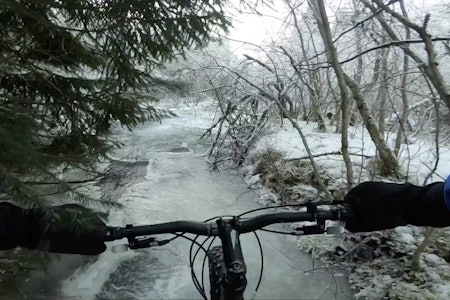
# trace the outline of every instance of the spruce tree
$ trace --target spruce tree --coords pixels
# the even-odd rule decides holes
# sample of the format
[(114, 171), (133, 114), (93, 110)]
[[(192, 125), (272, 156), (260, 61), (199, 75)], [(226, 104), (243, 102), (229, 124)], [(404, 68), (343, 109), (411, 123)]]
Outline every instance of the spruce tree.
[(152, 71), (161, 64), (184, 52), (188, 48), (201, 46), (208, 42), (212, 32), (227, 29), (230, 24), (224, 16), (222, 0), (164, 0), (154, 1), (132, 0), (1, 0), (0, 5), (0, 187), (3, 193), (17, 201), (25, 201), (29, 204), (39, 204), (39, 187), (46, 182), (57, 182), (80, 200), (87, 199), (77, 194), (68, 183), (58, 177), (59, 168), (77, 168), (95, 173), (94, 165), (105, 158), (119, 144), (107, 134), (112, 124), (117, 122), (126, 127), (131, 128), (140, 122), (159, 118), (159, 112), (151, 104), (155, 99), (151, 91), (153, 86), (165, 83), (152, 75)]

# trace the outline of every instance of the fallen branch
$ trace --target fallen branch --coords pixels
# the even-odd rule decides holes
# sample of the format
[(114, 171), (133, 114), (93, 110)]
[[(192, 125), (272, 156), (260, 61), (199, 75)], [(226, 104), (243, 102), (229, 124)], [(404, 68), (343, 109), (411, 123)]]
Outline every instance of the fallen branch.
[[(332, 155), (342, 155), (342, 152), (340, 151), (333, 151), (335, 152), (330, 152), (319, 154), (312, 155), (313, 158), (318, 157)], [(311, 157), (309, 156), (303, 156), (305, 157), (293, 158), (285, 159), (286, 162), (296, 161), (301, 160), (308, 159)], [(371, 158), (376, 157), (374, 156), (367, 155), (354, 153), (349, 153), (349, 155), (356, 156), (358, 156), (370, 159)]]

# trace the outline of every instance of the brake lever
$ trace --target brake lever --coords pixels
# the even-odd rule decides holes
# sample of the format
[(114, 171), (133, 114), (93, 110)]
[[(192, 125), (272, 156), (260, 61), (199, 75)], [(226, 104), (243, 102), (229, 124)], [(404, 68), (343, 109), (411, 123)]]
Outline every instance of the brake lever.
[(326, 234), (336, 235), (340, 235), (344, 233), (344, 227), (342, 226), (328, 226), (327, 228), (323, 227), (320, 225), (312, 225), (308, 226), (298, 227), (293, 230), (296, 232), (296, 235), (306, 235), (321, 234), (328, 233)]
[(134, 250), (135, 249), (149, 248), (150, 247), (158, 246), (158, 241), (156, 241), (156, 238), (152, 237), (137, 239), (134, 237), (128, 237), (128, 246), (129, 248)]
[(319, 225), (310, 225), (308, 226), (304, 226), (295, 228), (294, 231), (298, 232), (299, 235), (306, 235), (321, 234), (325, 233), (325, 229)]
[[(308, 202), (307, 207), (307, 212), (313, 215), (314, 219), (315, 219), (316, 225), (312, 225), (299, 227), (295, 228), (294, 231), (298, 232), (299, 235), (304, 235), (323, 234), (325, 233), (330, 234), (339, 235), (343, 233), (343, 226), (332, 226), (326, 227), (326, 219), (320, 217), (320, 214), (317, 205)], [(338, 219), (341, 219), (340, 214), (340, 210), (333, 211), (338, 214)]]

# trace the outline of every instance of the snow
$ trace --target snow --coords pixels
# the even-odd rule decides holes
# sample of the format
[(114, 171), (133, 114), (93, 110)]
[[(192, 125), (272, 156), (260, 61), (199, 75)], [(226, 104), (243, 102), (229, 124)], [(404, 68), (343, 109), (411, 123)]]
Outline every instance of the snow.
[[(423, 228), (411, 226), (397, 227), (389, 233), (383, 232), (379, 235), (374, 233), (375, 240), (381, 240), (387, 236), (386, 246), (390, 249), (388, 256), (378, 249), (374, 250), (379, 256), (369, 261), (360, 261), (354, 263), (333, 254), (339, 246), (346, 249), (353, 246), (342, 236), (321, 235), (298, 238), (298, 245), (300, 249), (324, 260), (327, 264), (345, 267), (351, 272), (349, 279), (352, 286), (357, 292), (355, 299), (379, 299), (385, 297), (392, 299), (450, 299), (450, 265), (445, 259), (437, 254), (438, 248), (429, 246), (421, 258), (422, 264), (420, 270), (415, 271), (411, 270), (411, 257), (423, 239)], [(281, 152), (286, 159), (307, 159), (307, 152), (297, 131), (289, 126), (286, 119), (283, 127), (271, 127), (271, 132), (259, 140), (255, 148), (250, 154), (249, 163), (242, 171), (248, 185), (256, 190), (260, 198), (260, 202), (269, 205), (278, 202), (278, 197), (258, 182), (260, 176), (254, 174), (255, 157), (269, 149)], [(426, 177), (433, 170), (436, 160), (436, 149), (434, 134), (419, 135), (410, 140), (410, 144), (402, 146), (399, 159), (401, 171), (405, 177), (404, 181), (423, 186)], [(360, 127), (349, 127), (349, 149), (354, 167), (354, 176), (357, 182), (371, 180), (372, 173), (366, 169), (370, 160), (376, 153), (376, 149), (367, 130)], [(316, 123), (298, 122), (314, 155), (339, 152), (341, 147), (341, 135), (331, 132), (335, 129), (331, 125), (326, 133), (317, 132)], [(342, 183), (345, 177), (345, 166), (341, 155), (330, 154), (314, 157), (319, 167), (326, 170), (327, 175), (332, 177), (335, 183)], [(445, 180), (450, 171), (450, 149), (442, 142), (439, 146), (439, 162), (435, 171), (426, 183)], [(441, 229), (435, 238), (435, 242), (448, 245), (448, 230)], [(391, 133), (387, 138), (388, 144), (393, 147), (395, 136)], [(396, 181), (395, 179), (377, 178), (375, 180)], [(398, 254), (399, 258), (393, 258), (389, 255)]]
[(402, 227), (398, 227), (394, 229), (394, 234), (397, 240), (401, 242), (404, 245), (405, 249), (412, 250), (416, 248), (419, 241), (418, 234), (418, 233), (413, 231), (414, 227), (415, 229), (416, 227), (409, 226), (406, 226)]
[[(424, 179), (428, 174), (433, 166), (436, 158), (435, 147), (433, 140), (433, 135), (430, 135), (428, 140), (420, 140), (413, 144), (406, 145), (402, 148), (401, 153), (400, 165), (403, 173), (408, 176), (408, 182), (415, 184), (422, 185)], [(285, 154), (286, 159), (298, 158), (307, 156), (306, 150), (296, 130), (286, 125), (278, 130), (272, 129), (273, 133), (267, 135), (260, 140), (255, 150), (255, 153), (262, 152), (270, 148), (277, 150)], [(341, 146), (341, 135), (331, 132), (321, 133), (316, 130), (316, 123), (298, 122), (307, 138), (308, 144), (313, 154), (321, 154), (333, 152), (340, 152)], [(368, 158), (363, 156), (374, 156), (376, 153), (376, 148), (373, 143), (367, 130), (360, 127), (349, 127), (349, 151), (353, 162), (366, 163)], [(314, 158), (319, 165), (326, 167), (328, 173), (337, 179), (345, 177), (345, 165), (340, 155), (328, 155)], [(447, 177), (450, 171), (450, 148), (440, 145), (439, 147), (440, 159), (435, 175), (433, 175), (430, 182), (440, 180)], [(388, 140), (391, 146), (393, 146), (395, 136), (390, 136)], [(335, 129), (332, 127), (328, 127), (329, 132)], [(285, 124), (289, 123), (286, 119)]]

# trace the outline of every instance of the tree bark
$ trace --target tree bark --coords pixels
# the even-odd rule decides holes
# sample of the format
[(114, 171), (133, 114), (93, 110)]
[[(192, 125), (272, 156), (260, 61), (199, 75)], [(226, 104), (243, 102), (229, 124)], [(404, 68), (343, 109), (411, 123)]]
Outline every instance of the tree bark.
[(332, 118), (332, 124), (331, 122), (332, 126), (334, 122), (336, 122), (335, 127), (335, 132), (337, 133), (341, 133), (341, 125), (340, 114), (341, 116), (340, 102), (337, 94), (333, 86), (331, 79), (330, 69), (327, 69), (326, 73), (327, 81), (328, 86), (331, 92), (335, 108), (334, 115)]
[(374, 143), (378, 151), (383, 165), (379, 172), (383, 175), (392, 175), (397, 173), (398, 169), (398, 163), (393, 153), (380, 133), (375, 121), (371, 115), (362, 95), (358, 86), (348, 75), (344, 73), (345, 81), (352, 93), (353, 97), (357, 104), (357, 107), (362, 117), (364, 124), (368, 131), (372, 140)]
[(348, 149), (348, 129), (350, 121), (349, 103), (349, 99), (348, 89), (345, 80), (344, 73), (339, 63), (336, 49), (332, 41), (329, 24), (324, 5), (323, 0), (311, 0), (310, 3), (313, 8), (315, 17), (317, 21), (320, 33), (324, 42), (327, 59), (329, 60), (336, 74), (340, 90), (341, 96), (342, 130), (341, 148), (346, 168), (347, 188), (351, 189), (353, 185), (353, 171), (350, 157)]
[[(353, 77), (354, 81), (360, 86), (363, 75), (363, 58), (361, 54), (362, 52), (362, 47), (361, 43), (362, 39), (362, 31), (361, 26), (356, 26), (354, 29), (355, 32), (356, 52), (357, 57), (356, 62), (356, 71)], [(356, 125), (358, 110), (356, 101), (350, 101), (352, 102), (351, 115), (351, 123)], [(359, 12), (357, 6), (356, 0), (352, 1), (354, 12), (353, 16), (356, 23), (359, 16)]]
[(381, 49), (382, 63), (381, 69), (382, 73), (382, 80), (378, 95), (379, 109), (379, 118), (378, 123), (380, 134), (384, 139), (385, 124), (386, 114), (386, 103), (388, 91), (388, 61), (389, 49)]
[(318, 126), (318, 130), (321, 132), (326, 132), (326, 128), (325, 123), (321, 109), (319, 103), (322, 98), (321, 91), (321, 86), (319, 82), (320, 78), (318, 71), (311, 71), (309, 75), (311, 83), (310, 83), (313, 93), (311, 96), (312, 105)]
[[(407, 91), (408, 76), (409, 62), (409, 56), (404, 51), (403, 56), (403, 71), (401, 85), (402, 111), (398, 129), (395, 142), (394, 153), (398, 157), (401, 147), (402, 140), (407, 141), (407, 135), (408, 129), (407, 122), (408, 118), (409, 106)], [(411, 28), (405, 27), (405, 39), (409, 40), (411, 36), (410, 29)], [(400, 1), (400, 5), (402, 10), (403, 15), (408, 18), (406, 10), (403, 1)]]
[[(356, 71), (354, 75), (354, 79), (357, 84), (361, 86), (361, 82), (363, 75), (363, 59), (361, 54), (362, 50), (361, 41), (362, 43), (362, 31), (361, 26), (357, 26), (354, 30), (355, 30), (355, 34), (356, 50), (358, 56), (357, 59)], [(357, 22), (358, 19), (360, 14), (359, 9), (358, 11), (356, 0), (353, 0), (354, 15), (352, 16), (356, 19), (353, 21)]]

